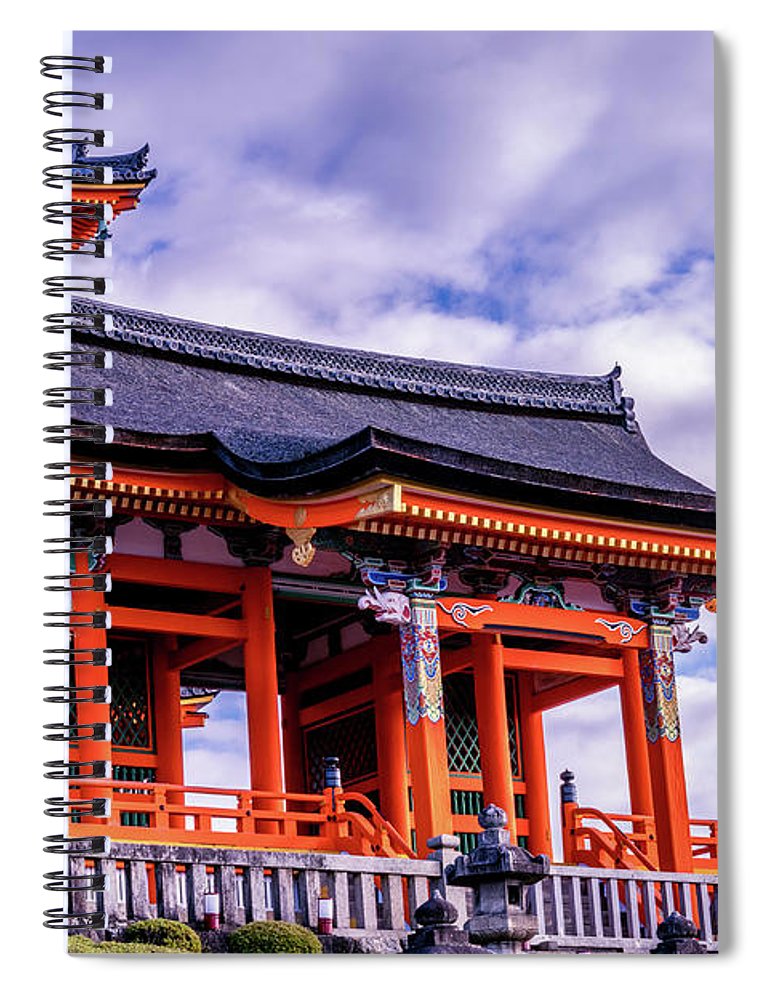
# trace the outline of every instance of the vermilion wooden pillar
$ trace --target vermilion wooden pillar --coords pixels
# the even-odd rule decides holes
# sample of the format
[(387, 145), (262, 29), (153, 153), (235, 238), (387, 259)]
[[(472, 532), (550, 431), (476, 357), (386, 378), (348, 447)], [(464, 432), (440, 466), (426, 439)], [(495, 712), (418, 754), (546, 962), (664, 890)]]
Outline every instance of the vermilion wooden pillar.
[[(277, 670), (275, 648), (275, 628), (271, 572), (269, 567), (251, 567), (246, 570), (242, 607), (249, 634), (243, 649), (244, 672), (247, 703), (247, 715), (251, 785), (252, 789), (282, 792), (281, 740), (279, 715)], [(280, 800), (275, 800), (274, 807), (280, 808)]]
[(640, 677), (638, 652), (634, 649), (627, 649), (622, 652), (624, 672), (620, 685), (620, 693), (631, 809), (632, 813), (652, 816), (654, 812), (650, 767), (645, 729), (645, 714)]
[[(72, 744), (70, 748), (71, 760), (86, 760), (112, 762), (112, 744), (109, 738), (105, 741), (88, 741)], [(107, 687), (109, 683), (109, 666), (87, 666), (76, 663), (73, 672), (75, 685), (81, 687), (101, 686)], [(77, 589), (72, 592), (72, 611), (84, 613), (106, 612), (105, 593)], [(107, 629), (75, 628), (72, 633), (74, 651), (107, 648)], [(110, 704), (83, 703), (77, 706), (77, 725), (103, 724), (109, 734), (110, 714)], [(78, 553), (75, 557), (75, 574), (90, 574), (88, 553)], [(90, 653), (84, 652), (83, 657), (90, 657)]]
[(544, 854), (553, 858), (553, 849), (550, 816), (547, 765), (543, 724), (543, 713), (533, 708), (533, 692), (534, 674), (524, 672), (519, 674), (518, 690), (520, 701), (520, 730), (522, 749), (523, 772), (526, 785), (526, 814), (529, 826), (528, 848), (532, 854)]
[(298, 678), (297, 673), (288, 673), (286, 679), (286, 691), (281, 697), (281, 717), (284, 783), (287, 791), (296, 792), (305, 792), (305, 784), (301, 738), (301, 729), (299, 721), (299, 703)]
[(435, 836), (453, 833), (447, 754), (436, 608), (434, 598), (415, 595), (411, 599), (411, 622), (400, 629), (408, 757), (411, 774), (417, 854), (424, 857), (427, 852), (427, 840)]
[(641, 652), (639, 658), (653, 801), (661, 871), (693, 872), (693, 863), (686, 784), (685, 779), (675, 678), (671, 624), (667, 618), (653, 618), (650, 624), (650, 648)]
[(503, 649), (500, 636), (496, 634), (484, 634), (473, 638), (473, 662), (476, 708), (479, 738), (484, 800), (485, 805), (494, 804), (505, 810), (514, 844), (516, 840), (516, 820), (511, 768), (508, 719), (506, 700)]
[[(171, 669), (169, 663), (169, 652), (172, 645), (166, 637), (155, 641), (152, 646), (152, 660), (155, 728), (157, 751), (157, 780), (162, 784), (184, 785), (183, 741), (180, 698), (180, 671)], [(184, 801), (184, 792), (168, 792), (168, 805), (181, 805)], [(184, 829), (184, 816), (171, 814), (168, 825), (172, 828)]]
[(410, 821), (404, 716), (404, 703), (399, 654), (397, 649), (382, 651), (373, 664), (378, 778), (380, 798), (380, 811), (408, 843), (410, 839)]
[(163, 638), (153, 642), (152, 653), (154, 711), (157, 751), (157, 780), (162, 783), (177, 784), (184, 784), (183, 741), (180, 701), (180, 672), (169, 667), (169, 645)]

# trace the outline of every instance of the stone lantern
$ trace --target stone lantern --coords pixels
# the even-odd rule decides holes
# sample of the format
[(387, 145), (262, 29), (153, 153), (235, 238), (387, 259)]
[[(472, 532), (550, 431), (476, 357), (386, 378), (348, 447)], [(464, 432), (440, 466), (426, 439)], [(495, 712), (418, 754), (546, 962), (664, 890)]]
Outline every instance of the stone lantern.
[(470, 944), (467, 930), (461, 930), (456, 925), (458, 914), (457, 908), (449, 901), (442, 897), (438, 891), (434, 891), (431, 898), (418, 907), (414, 914), (414, 920), (419, 929), (407, 937), (407, 952), (411, 954), (462, 954), (485, 953), (486, 949)]
[(545, 855), (535, 857), (526, 850), (511, 843), (505, 811), (491, 803), (483, 809), (477, 819), (483, 831), (479, 834), (478, 846), (467, 855), (460, 856), (446, 871), (448, 884), (473, 887), (474, 893), (474, 913), (465, 925), (471, 941), (496, 952), (508, 954), (521, 952), (523, 944), (537, 933), (537, 917), (527, 912), (525, 886), (541, 881), (549, 873), (550, 861)]
[(665, 920), (658, 925), (657, 932), (659, 943), (650, 952), (654, 954), (703, 954), (706, 950), (705, 945), (698, 940), (698, 929), (694, 922), (690, 920), (677, 911), (672, 911)]

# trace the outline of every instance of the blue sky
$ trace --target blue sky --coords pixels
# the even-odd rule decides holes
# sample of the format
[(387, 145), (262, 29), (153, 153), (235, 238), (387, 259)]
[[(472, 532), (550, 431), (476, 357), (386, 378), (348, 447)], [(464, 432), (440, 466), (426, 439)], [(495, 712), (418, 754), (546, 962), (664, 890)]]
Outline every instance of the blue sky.
[[(116, 148), (127, 151), (148, 142), (158, 175), (138, 212), (121, 217), (115, 228), (113, 275), (117, 301), (206, 321), (391, 352), (511, 367), (585, 373), (607, 372), (619, 361), (645, 435), (659, 456), (710, 486), (715, 481), (714, 390), (712, 37), (707, 33), (670, 32), (562, 33), (123, 33), (77, 33), (78, 47), (114, 56), (112, 122)], [(709, 775), (715, 773), (715, 676), (701, 647), (680, 662), (685, 740), (695, 798), (715, 811)], [(549, 727), (549, 750), (559, 759), (559, 733), (579, 733), (585, 719), (614, 718), (610, 695), (559, 712)], [(619, 798), (618, 782), (588, 745), (581, 752), (605, 799)]]

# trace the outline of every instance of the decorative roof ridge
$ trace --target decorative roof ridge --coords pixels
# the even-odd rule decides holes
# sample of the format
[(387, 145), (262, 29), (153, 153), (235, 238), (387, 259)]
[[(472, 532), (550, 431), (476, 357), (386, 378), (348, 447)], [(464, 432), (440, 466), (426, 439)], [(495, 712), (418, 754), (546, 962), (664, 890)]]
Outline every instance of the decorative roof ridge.
[(73, 297), (72, 311), (85, 315), (109, 313), (112, 327), (102, 331), (88, 326), (91, 334), (149, 349), (315, 381), (383, 391), (419, 398), (445, 399), (492, 406), (589, 414), (620, 418), (628, 431), (637, 432), (632, 399), (623, 396), (618, 364), (607, 375), (591, 376), (525, 371), (454, 363), (340, 347), (211, 325), (152, 312)]
[(119, 154), (93, 155), (88, 154), (89, 143), (81, 142), (72, 144), (72, 163), (74, 167), (81, 167), (83, 171), (73, 170), (73, 179), (87, 180), (90, 173), (88, 168), (99, 166), (112, 168), (114, 181), (124, 181), (139, 180), (149, 182), (157, 176), (156, 168), (146, 169), (150, 148), (148, 142), (133, 152)]

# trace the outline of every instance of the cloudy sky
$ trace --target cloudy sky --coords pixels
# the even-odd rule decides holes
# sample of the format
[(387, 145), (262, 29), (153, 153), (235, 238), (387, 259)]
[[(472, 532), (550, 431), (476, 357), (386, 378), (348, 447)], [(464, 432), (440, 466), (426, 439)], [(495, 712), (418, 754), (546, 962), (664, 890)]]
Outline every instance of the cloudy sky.
[[(709, 33), (125, 33), (77, 33), (77, 48), (114, 56), (112, 129), (121, 152), (149, 142), (157, 175), (138, 212), (117, 222), (113, 266), (116, 301), (211, 322), (397, 353), (560, 372), (603, 373), (620, 361), (626, 393), (633, 396), (644, 433), (659, 456), (706, 484), (714, 485), (713, 153), (712, 40)], [(694, 793), (701, 800), (714, 769), (715, 679), (713, 649), (682, 659), (682, 706), (690, 771), (707, 761)], [(588, 735), (619, 714), (611, 694), (553, 714), (548, 743), (555, 767), (560, 767), (559, 732), (579, 734), (595, 772), (606, 758)], [(617, 785), (617, 775), (603, 775), (603, 789)]]

